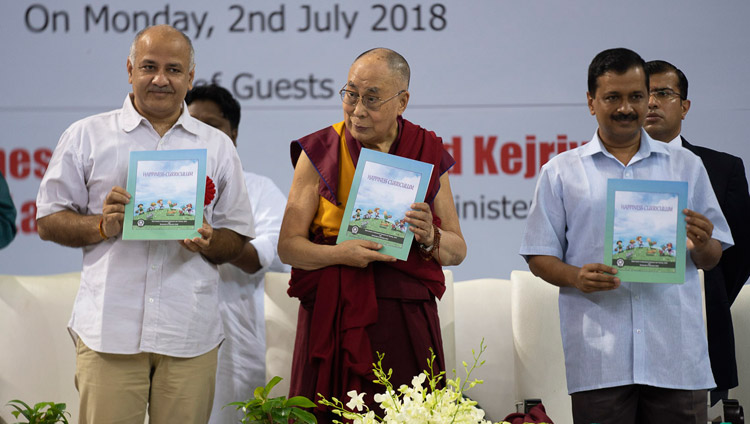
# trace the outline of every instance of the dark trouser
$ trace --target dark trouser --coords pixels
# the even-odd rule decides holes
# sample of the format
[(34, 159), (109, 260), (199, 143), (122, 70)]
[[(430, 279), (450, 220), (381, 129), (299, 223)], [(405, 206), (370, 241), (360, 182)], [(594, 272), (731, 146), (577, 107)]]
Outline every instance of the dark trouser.
[(659, 388), (645, 385), (629, 385), (617, 387), (578, 392), (571, 395), (574, 424), (589, 424), (593, 423), (604, 424), (663, 424), (668, 423), (691, 424), (705, 424), (707, 420), (707, 390), (683, 390)]

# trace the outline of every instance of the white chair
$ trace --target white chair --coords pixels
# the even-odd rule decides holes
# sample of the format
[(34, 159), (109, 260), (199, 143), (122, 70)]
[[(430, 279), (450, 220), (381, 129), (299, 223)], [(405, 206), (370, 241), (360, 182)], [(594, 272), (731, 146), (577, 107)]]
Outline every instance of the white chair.
[[(290, 273), (284, 273), (268, 272), (265, 277), (264, 311), (266, 326), (266, 381), (275, 376), (282, 377), (282, 381), (273, 389), (272, 396), (288, 395), (291, 367), (299, 306), (299, 300), (288, 296), (287, 292)], [(450, 370), (455, 367), (455, 321), (453, 303), (453, 278), (451, 270), (444, 271), (446, 279), (446, 291), (438, 305), (445, 356), (446, 368)]]
[(264, 310), (266, 330), (266, 382), (275, 376), (281, 377), (282, 381), (276, 385), (272, 392), (272, 396), (287, 396), (289, 391), (292, 358), (295, 338), (299, 305), (298, 299), (290, 297), (287, 292), (290, 277), (289, 273), (270, 272), (265, 274), (265, 281)]
[(516, 392), (519, 401), (529, 398), (541, 398), (548, 415), (557, 424), (572, 423), (571, 401), (567, 391), (564, 357), (561, 338), (558, 301), (559, 289), (527, 271), (513, 271), (511, 275), (512, 289), (511, 293), (513, 337), (515, 348), (515, 370)]
[(510, 337), (512, 333), (511, 316), (511, 280), (487, 278), (458, 282), (454, 284), (454, 294), (457, 376), (465, 379), (465, 373), (461, 364), (465, 361), (470, 367), (473, 362), (472, 349), (478, 354), (480, 342), (483, 338), (486, 350), (481, 359), (486, 362), (472, 376), (484, 380), (483, 384), (475, 386), (466, 395), (476, 401), (486, 413), (486, 418), (494, 422), (500, 421), (508, 414), (515, 411), (515, 381), (514, 347)]
[(18, 421), (9, 413), (14, 410), (4, 405), (10, 400), (19, 399), (31, 404), (50, 401), (66, 403), (66, 410), (71, 413), (71, 423), (78, 420), (78, 394), (74, 386), (75, 364), (75, 348), (67, 328), (74, 301), (80, 282), (80, 272), (47, 276), (0, 276), (0, 333), (3, 338), (0, 350), (0, 423)]
[(735, 336), (735, 344), (738, 373), (739, 387), (730, 390), (729, 398), (737, 399), (746, 411), (750, 404), (750, 287), (746, 284), (735, 300), (731, 308), (732, 317)]
[(441, 328), (441, 332), (443, 343), (444, 355), (446, 370), (450, 371), (458, 365), (456, 359), (456, 327), (455, 304), (455, 286), (453, 278), (453, 274), (451, 270), (444, 270), (446, 290), (441, 299), (437, 302), (438, 306), (438, 312)]

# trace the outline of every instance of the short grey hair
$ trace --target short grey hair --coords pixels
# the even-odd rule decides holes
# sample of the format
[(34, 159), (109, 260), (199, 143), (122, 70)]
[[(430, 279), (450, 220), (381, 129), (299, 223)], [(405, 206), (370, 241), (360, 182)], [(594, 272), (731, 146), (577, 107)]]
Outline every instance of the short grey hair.
[(405, 89), (408, 89), (410, 81), (410, 68), (408, 63), (402, 55), (391, 49), (380, 47), (365, 51), (356, 58), (354, 62), (355, 63), (360, 59), (366, 56), (372, 55), (376, 55), (386, 60), (389, 68), (405, 85)]
[(134, 38), (131, 44), (129, 54), (129, 59), (131, 64), (135, 66), (136, 51), (136, 47), (137, 43), (143, 36), (147, 31), (153, 28), (160, 27), (166, 27), (170, 28), (182, 36), (187, 43), (189, 47), (190, 58), (189, 65), (189, 70), (192, 70), (195, 66), (195, 53), (193, 45), (191, 40), (184, 32), (180, 31), (173, 27), (169, 25), (159, 25), (155, 26), (150, 26), (143, 29), (138, 32)]

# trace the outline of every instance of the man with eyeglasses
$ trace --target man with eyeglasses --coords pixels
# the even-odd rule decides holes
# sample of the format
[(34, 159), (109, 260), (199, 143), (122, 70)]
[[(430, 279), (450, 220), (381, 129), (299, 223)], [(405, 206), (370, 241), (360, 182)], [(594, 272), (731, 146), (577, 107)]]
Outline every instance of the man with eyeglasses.
[(651, 82), (648, 114), (643, 127), (654, 139), (688, 149), (700, 157), (705, 167), (722, 211), (729, 225), (735, 245), (725, 250), (718, 265), (705, 273), (705, 292), (708, 344), (712, 370), (717, 387), (711, 393), (711, 405), (728, 397), (728, 390), (737, 386), (738, 382), (734, 335), (730, 307), (750, 275), (750, 226), (744, 216), (750, 208), (750, 197), (742, 159), (726, 153), (690, 144), (681, 136), (681, 124), (689, 110), (691, 103), (688, 99), (688, 80), (682, 71), (666, 61), (657, 60), (648, 62), (645, 67)]
[[(328, 398), (348, 399), (346, 393), (351, 390), (368, 393), (367, 404), (374, 406), (372, 396), (383, 388), (373, 384), (372, 363), (378, 361), (375, 352), (384, 353), (383, 369), (393, 368), (392, 385), (407, 384), (424, 369), (431, 350), (436, 354), (435, 373), (444, 370), (444, 358), (435, 297), (440, 298), (445, 289), (442, 265), (458, 265), (465, 257), (466, 249), (452, 197), (447, 170), (455, 163), (436, 135), (402, 118), (409, 100), (410, 67), (401, 55), (389, 49), (377, 48), (361, 54), (350, 67), (346, 85), (340, 90), (345, 120), (292, 142), (291, 151), (295, 172), (283, 221), (278, 249), (281, 260), (293, 266), (289, 294), (301, 300), (292, 372), (290, 395), (303, 395), (316, 399), (318, 392)], [(399, 261), (378, 251), (383, 245), (371, 241), (351, 240), (336, 245), (335, 241), (346, 205), (358, 157), (363, 147), (434, 164), (425, 201), (412, 204), (405, 217), (415, 238), (407, 261)], [(321, 407), (316, 411), (320, 422), (329, 422), (333, 417)]]
[[(596, 117), (598, 128), (589, 143), (556, 156), (541, 168), (520, 251), (533, 273), (559, 288), (559, 309), (568, 391), (571, 395), (572, 413), (575, 424), (605, 423), (610, 424), (658, 423), (703, 424), (707, 422), (707, 389), (714, 386), (701, 314), (702, 304), (698, 268), (710, 269), (718, 263), (722, 250), (731, 244), (732, 239), (700, 160), (688, 151), (653, 141), (642, 128), (648, 109), (649, 82), (643, 59), (631, 50), (618, 48), (603, 51), (594, 58), (589, 67), (587, 99), (590, 113)], [(636, 283), (618, 276), (617, 268), (602, 263), (607, 203), (607, 183), (611, 179), (687, 181), (690, 188), (685, 213), (687, 243), (676, 248), (686, 251), (685, 281), (681, 284)], [(655, 225), (650, 219), (642, 225)]]

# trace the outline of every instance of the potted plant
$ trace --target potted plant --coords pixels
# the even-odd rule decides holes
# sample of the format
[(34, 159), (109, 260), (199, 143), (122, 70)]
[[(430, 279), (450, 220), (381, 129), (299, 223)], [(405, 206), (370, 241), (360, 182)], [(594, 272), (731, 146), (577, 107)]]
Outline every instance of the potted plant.
[(258, 423), (271, 424), (292, 424), (296, 423), (311, 424), (317, 424), (316, 416), (301, 408), (312, 408), (316, 406), (312, 401), (303, 396), (296, 396), (288, 399), (284, 396), (270, 398), (269, 394), (272, 388), (283, 379), (277, 376), (270, 380), (265, 387), (261, 386), (256, 388), (253, 395), (253, 398), (245, 402), (234, 402), (225, 406), (235, 406), (237, 410), (241, 410), (245, 413), (245, 417), (241, 421), (242, 424)]
[(60, 423), (69, 424), (66, 415), (71, 415), (65, 409), (66, 403), (43, 402), (37, 403), (32, 407), (20, 400), (11, 400), (7, 405), (17, 409), (11, 412), (14, 417), (18, 419), (20, 415), (28, 421), (16, 423), (19, 424), (53, 424)]

